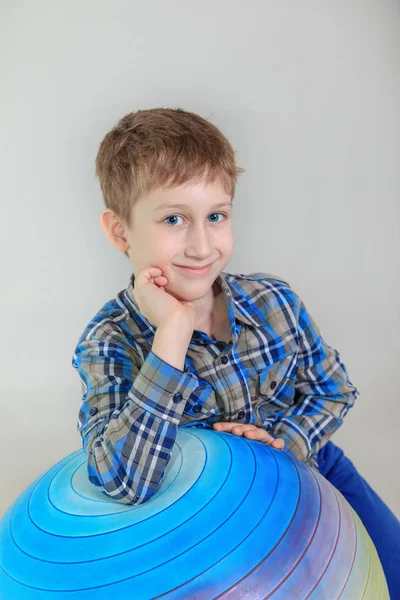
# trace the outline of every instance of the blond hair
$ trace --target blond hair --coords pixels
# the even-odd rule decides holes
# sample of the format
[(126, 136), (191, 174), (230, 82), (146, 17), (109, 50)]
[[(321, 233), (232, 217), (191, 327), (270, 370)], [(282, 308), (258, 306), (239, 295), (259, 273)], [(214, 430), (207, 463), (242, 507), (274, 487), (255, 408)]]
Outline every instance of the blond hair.
[(237, 176), (246, 170), (236, 166), (235, 153), (230, 143), (217, 127), (197, 114), (178, 108), (154, 108), (129, 113), (120, 119), (116, 126), (106, 134), (100, 145), (96, 160), (96, 174), (99, 178), (105, 205), (116, 213), (124, 223), (131, 227), (132, 206), (141, 197), (160, 187), (172, 187), (205, 179), (207, 184), (219, 180), (227, 193), (234, 197)]

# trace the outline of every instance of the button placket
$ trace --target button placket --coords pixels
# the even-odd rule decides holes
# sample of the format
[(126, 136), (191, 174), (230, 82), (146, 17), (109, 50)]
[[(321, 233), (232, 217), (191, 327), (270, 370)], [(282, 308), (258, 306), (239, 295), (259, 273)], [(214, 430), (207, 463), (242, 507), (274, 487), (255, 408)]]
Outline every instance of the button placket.
[[(252, 403), (249, 385), (243, 372), (240, 361), (236, 355), (233, 348), (231, 356), (224, 355), (220, 358), (221, 364), (226, 364), (229, 362), (239, 367), (235, 371), (238, 377), (238, 380), (242, 382), (242, 388), (241, 392), (240, 401), (235, 399), (236, 406), (232, 412), (232, 417), (236, 412), (239, 406), (245, 406), (245, 409), (240, 409), (236, 417), (239, 421), (245, 418), (247, 413), (251, 420), (252, 408)], [(243, 388), (247, 391), (245, 393)]]

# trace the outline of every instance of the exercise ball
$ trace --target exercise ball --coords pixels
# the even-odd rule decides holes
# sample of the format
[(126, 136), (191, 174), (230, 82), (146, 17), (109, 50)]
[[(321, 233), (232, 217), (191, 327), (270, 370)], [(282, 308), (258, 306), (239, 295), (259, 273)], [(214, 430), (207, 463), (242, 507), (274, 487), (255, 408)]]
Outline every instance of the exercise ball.
[(341, 494), (319, 473), (290, 455), (261, 443), (227, 433), (191, 428), (179, 428), (175, 445), (161, 485), (153, 497), (143, 505), (133, 506), (112, 501), (87, 480), (86, 455), (82, 449), (72, 453), (47, 471), (23, 492), (0, 521), (0, 599), (5, 600), (114, 600), (127, 598), (146, 600), (157, 598), (209, 600), (213, 599), (334, 600), (376, 600), (389, 598), (386, 582), (376, 550), (359, 518)]

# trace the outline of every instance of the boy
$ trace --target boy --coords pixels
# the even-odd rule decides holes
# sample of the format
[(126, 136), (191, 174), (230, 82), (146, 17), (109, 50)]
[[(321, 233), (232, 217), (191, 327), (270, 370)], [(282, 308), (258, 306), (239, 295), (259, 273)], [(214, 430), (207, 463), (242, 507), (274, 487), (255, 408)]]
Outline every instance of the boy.
[(327, 345), (298, 295), (280, 278), (263, 273), (236, 276), (223, 271), (233, 251), (232, 208), (237, 176), (244, 170), (236, 166), (234, 152), (227, 138), (213, 125), (197, 115), (178, 109), (151, 109), (128, 114), (103, 138), (95, 164), (107, 209), (101, 214), (101, 224), (110, 242), (129, 257), (133, 272), (129, 285), (101, 308), (80, 336), (72, 361), (81, 378), (83, 397), (78, 424), (88, 458), (88, 479), (111, 499), (137, 506), (151, 498), (161, 481), (175, 441), (178, 426), (210, 427), (260, 441), (290, 452), (320, 471), (342, 492), (361, 517), (378, 550), (392, 593), (395, 579), (395, 564), (399, 559), (399, 522), (338, 449), (329, 440), (358, 396), (336, 351)]

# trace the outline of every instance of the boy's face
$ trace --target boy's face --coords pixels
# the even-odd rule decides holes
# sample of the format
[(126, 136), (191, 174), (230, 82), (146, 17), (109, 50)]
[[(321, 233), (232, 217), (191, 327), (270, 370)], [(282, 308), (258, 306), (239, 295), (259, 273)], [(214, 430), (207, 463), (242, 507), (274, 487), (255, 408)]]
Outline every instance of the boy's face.
[[(125, 236), (129, 246), (128, 251), (135, 276), (145, 268), (151, 266), (158, 266), (169, 281), (165, 289), (177, 298), (184, 300), (194, 300), (203, 298), (209, 294), (214, 281), (229, 261), (233, 252), (232, 209), (231, 196), (226, 193), (220, 182), (216, 181), (212, 184), (200, 183), (186, 184), (172, 188), (160, 188), (141, 198), (134, 205), (132, 211), (132, 228), (125, 228)], [(206, 274), (190, 273), (179, 266), (202, 267), (212, 264)]]

